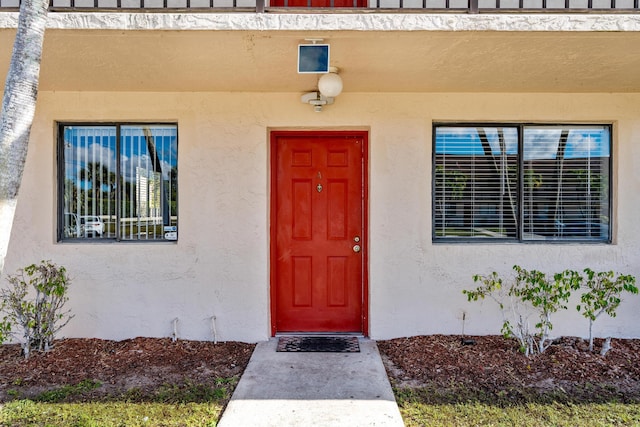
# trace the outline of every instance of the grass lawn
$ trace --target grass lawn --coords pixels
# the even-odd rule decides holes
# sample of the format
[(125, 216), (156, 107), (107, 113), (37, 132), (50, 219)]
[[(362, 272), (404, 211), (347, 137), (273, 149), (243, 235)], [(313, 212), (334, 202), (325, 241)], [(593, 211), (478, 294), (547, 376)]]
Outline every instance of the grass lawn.
[[(198, 427), (215, 426), (229, 397), (228, 386), (235, 384), (237, 380), (220, 378), (216, 388), (200, 384), (164, 385), (152, 395), (142, 395), (140, 389), (132, 388), (122, 395), (93, 399), (87, 394), (101, 386), (99, 382), (87, 380), (75, 385), (68, 385), (43, 392), (32, 399), (16, 399), (0, 405), (0, 426), (23, 427), (32, 426), (107, 427), (134, 427), (138, 426), (153, 427), (189, 426)], [(85, 401), (67, 403), (68, 398), (73, 398)]]
[[(552, 426), (556, 427), (623, 426), (640, 426), (640, 404), (606, 403), (531, 402), (511, 405), (493, 404), (482, 399), (468, 402), (434, 403), (425, 398), (424, 391), (395, 390), (396, 396), (405, 425), (409, 427), (425, 426), (434, 427), (490, 426), (529, 427)], [(153, 427), (188, 426), (201, 427), (216, 426), (225, 402), (212, 400), (205, 402), (185, 402), (181, 395), (177, 400), (183, 401), (174, 403), (117, 401), (73, 403), (53, 403), (45, 401), (17, 400), (0, 405), (0, 426), (22, 427), (33, 426), (105, 427), (138, 426)]]
[(223, 408), (221, 404), (213, 403), (179, 403), (175, 404), (161, 403), (107, 402), (72, 403), (46, 403), (27, 400), (11, 401), (0, 406), (0, 426), (15, 427), (39, 426), (108, 427), (130, 427), (143, 426), (147, 427), (166, 426), (184, 426), (202, 427), (215, 426)]
[(551, 426), (555, 427), (624, 426), (640, 426), (640, 404), (608, 403), (581, 403), (577, 404), (565, 402), (532, 402), (510, 405), (501, 405), (479, 400), (466, 402), (442, 403), (426, 402), (419, 392), (395, 390), (396, 396), (404, 422), (407, 427), (427, 426), (434, 427), (490, 426), (529, 427)]

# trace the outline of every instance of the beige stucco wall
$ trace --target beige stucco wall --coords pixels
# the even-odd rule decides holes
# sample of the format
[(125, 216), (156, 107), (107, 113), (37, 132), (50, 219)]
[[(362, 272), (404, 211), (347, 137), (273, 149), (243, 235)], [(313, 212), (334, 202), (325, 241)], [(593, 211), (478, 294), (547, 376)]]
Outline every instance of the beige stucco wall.
[[(472, 334), (498, 334), (501, 316), (491, 303), (467, 303), (461, 291), (472, 286), (473, 273), (509, 272), (513, 264), (550, 271), (572, 268), (611, 269), (640, 277), (640, 222), (636, 221), (639, 209), (640, 173), (635, 164), (640, 160), (640, 94), (458, 94), (345, 93), (320, 114), (299, 101), (299, 93), (94, 93), (43, 92), (40, 96), (5, 272), (45, 258), (66, 266), (73, 279), (69, 304), (76, 317), (63, 331), (64, 335), (118, 339), (137, 336), (170, 336), (172, 319), (179, 318), (179, 334), (181, 338), (212, 339), (209, 317), (216, 315), (219, 340), (264, 341), (269, 335), (269, 128), (370, 129), (369, 170), (369, 242), (370, 336), (377, 339), (431, 333), (460, 334), (462, 312), (467, 312), (466, 332)], [(446, 120), (475, 121), (587, 122), (614, 123), (614, 244), (433, 244), (431, 240), (431, 122)], [(56, 186), (55, 121), (93, 121), (177, 121), (179, 125), (179, 239), (178, 243), (56, 243)], [(615, 320), (604, 317), (594, 326), (597, 336), (640, 337), (640, 296), (624, 301)], [(586, 336), (588, 323), (572, 310), (556, 318), (554, 333)]]

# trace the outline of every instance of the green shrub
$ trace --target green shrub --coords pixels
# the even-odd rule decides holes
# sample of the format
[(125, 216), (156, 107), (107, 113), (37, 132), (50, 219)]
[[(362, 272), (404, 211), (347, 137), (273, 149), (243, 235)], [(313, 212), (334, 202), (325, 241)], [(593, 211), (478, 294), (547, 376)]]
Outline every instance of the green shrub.
[[(489, 297), (497, 303), (503, 316), (502, 334), (506, 337), (512, 337), (518, 340), (521, 351), (527, 355), (544, 352), (551, 343), (550, 332), (553, 327), (551, 315), (560, 310), (566, 310), (571, 293), (581, 288), (588, 290), (582, 294), (577, 310), (589, 320), (589, 349), (593, 352), (593, 341), (592, 328), (595, 321), (601, 314), (606, 313), (612, 317), (616, 317), (616, 311), (622, 300), (620, 295), (624, 292), (638, 294), (638, 289), (635, 285), (635, 277), (628, 275), (615, 275), (612, 271), (596, 272), (588, 268), (584, 270), (586, 277), (573, 270), (566, 270), (551, 277), (542, 272), (535, 270), (529, 271), (515, 265), (516, 276), (511, 280), (503, 279), (495, 272), (485, 276), (474, 275), (473, 280), (482, 284), (475, 289), (462, 291), (470, 302)], [(537, 317), (533, 332), (530, 327), (529, 320), (531, 316)]]
[[(481, 282), (482, 285), (473, 290), (463, 290), (469, 301), (475, 301), (489, 297), (499, 305), (503, 318), (502, 334), (506, 337), (512, 337), (518, 340), (521, 351), (527, 355), (544, 352), (551, 343), (550, 332), (553, 327), (551, 315), (561, 309), (565, 309), (572, 290), (578, 289), (582, 278), (577, 272), (569, 270), (556, 274), (552, 277), (548, 277), (545, 273), (535, 270), (530, 271), (515, 265), (516, 276), (506, 288), (502, 288), (505, 281), (495, 272), (488, 276), (474, 275), (473, 282)], [(529, 318), (533, 316), (537, 317), (534, 329), (531, 328)]]
[(595, 272), (588, 268), (584, 270), (586, 277), (586, 281), (582, 286), (589, 291), (582, 294), (581, 299), (581, 303), (577, 306), (577, 310), (586, 318), (589, 320), (589, 350), (593, 352), (593, 336), (592, 332), (593, 324), (601, 314), (605, 313), (612, 317), (616, 317), (616, 311), (622, 300), (621, 295), (624, 291), (634, 294), (638, 294), (638, 289), (635, 285), (635, 277), (630, 275), (615, 275), (613, 271), (599, 272)]
[(59, 267), (49, 261), (43, 261), (39, 264), (33, 264), (19, 270), (16, 275), (8, 276), (9, 287), (0, 291), (0, 309), (5, 315), (0, 323), (0, 344), (7, 340), (12, 334), (12, 327), (20, 327), (22, 334), (22, 344), (23, 354), (27, 359), (32, 350), (41, 351), (46, 351), (51, 348), (56, 335), (69, 321), (73, 316), (69, 316), (69, 311), (62, 312), (64, 305), (68, 300), (67, 292), (70, 282), (64, 267)]

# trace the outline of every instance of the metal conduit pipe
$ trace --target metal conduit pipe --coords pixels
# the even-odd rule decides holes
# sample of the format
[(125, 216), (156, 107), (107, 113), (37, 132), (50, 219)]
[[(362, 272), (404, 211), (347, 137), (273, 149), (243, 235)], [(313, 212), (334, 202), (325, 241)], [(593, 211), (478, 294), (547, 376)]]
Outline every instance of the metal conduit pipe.
[(217, 344), (217, 339), (216, 320), (216, 316), (214, 315), (210, 317), (211, 321), (212, 332), (214, 340), (214, 344)]
[(177, 325), (179, 320), (177, 316), (176, 318), (173, 319), (172, 323), (173, 325), (172, 342), (176, 342), (178, 340), (178, 336)]

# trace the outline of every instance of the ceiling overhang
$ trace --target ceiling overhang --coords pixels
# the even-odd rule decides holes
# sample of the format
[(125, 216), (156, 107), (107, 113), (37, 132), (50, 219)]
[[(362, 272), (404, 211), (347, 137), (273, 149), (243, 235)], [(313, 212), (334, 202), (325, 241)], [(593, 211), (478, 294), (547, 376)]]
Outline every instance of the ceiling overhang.
[[(616, 29), (625, 21), (629, 28), (622, 30), (577, 30), (595, 25), (596, 19), (540, 15), (522, 27), (543, 27), (547, 21), (547, 30), (518, 30), (518, 26), (498, 29), (504, 22), (504, 15), (444, 15), (438, 27), (436, 15), (418, 19), (412, 14), (387, 14), (372, 20), (372, 14), (302, 15), (302, 19), (325, 23), (314, 27), (295, 19), (282, 29), (272, 29), (271, 14), (209, 14), (205, 21), (188, 14), (51, 14), (43, 52), (40, 89), (46, 91), (166, 91), (303, 92), (315, 89), (318, 76), (297, 74), (297, 45), (307, 38), (321, 38), (331, 45), (331, 65), (339, 67), (346, 92), (640, 92), (640, 17), (623, 15), (615, 24)], [(4, 13), (0, 22), (0, 71), (7, 71), (15, 31)], [(225, 29), (232, 15), (259, 17), (248, 29)], [(339, 17), (348, 17), (348, 29), (363, 21), (375, 28), (342, 30), (332, 29)], [(155, 15), (159, 21), (157, 29), (149, 29), (146, 15)], [(393, 27), (376, 28), (392, 15), (398, 17)], [(193, 18), (195, 23), (186, 30), (177, 28), (181, 22)], [(561, 21), (569, 21), (568, 30), (552, 30)], [(599, 28), (615, 25), (606, 14)], [(471, 29), (491, 21), (490, 29)], [(107, 15), (115, 20), (109, 30)], [(62, 15), (71, 16), (71, 21), (59, 20)], [(79, 20), (82, 15), (92, 16), (88, 21)], [(475, 21), (471, 16), (481, 16), (483, 21)], [(315, 30), (298, 30), (298, 25)], [(288, 15), (280, 15), (280, 24)], [(423, 29), (415, 29), (418, 21)]]

